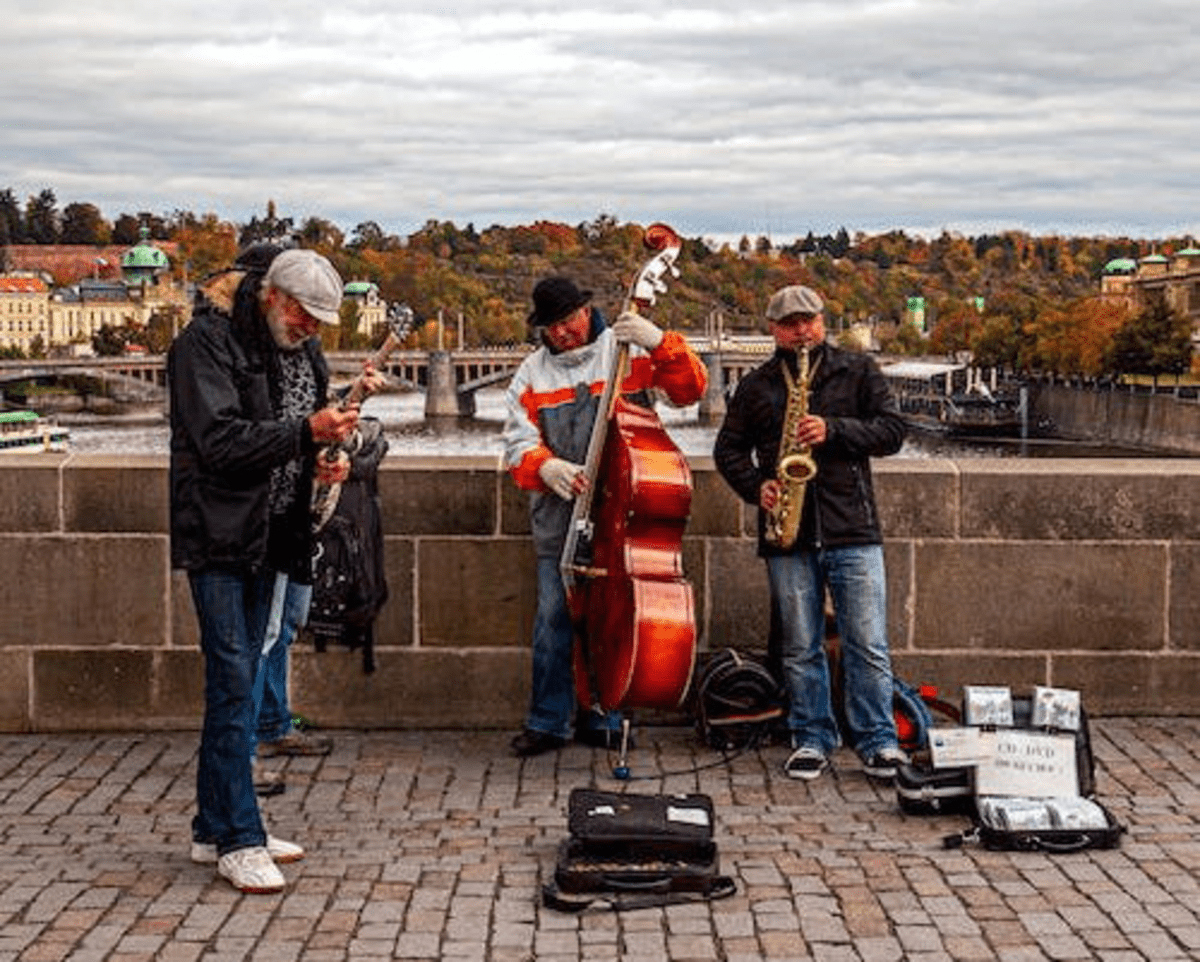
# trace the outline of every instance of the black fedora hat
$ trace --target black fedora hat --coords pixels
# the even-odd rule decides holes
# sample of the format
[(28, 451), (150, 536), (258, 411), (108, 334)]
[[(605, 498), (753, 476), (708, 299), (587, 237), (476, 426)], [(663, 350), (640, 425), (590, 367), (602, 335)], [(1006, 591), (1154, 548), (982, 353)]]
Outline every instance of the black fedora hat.
[(587, 290), (580, 290), (573, 281), (566, 277), (552, 276), (539, 281), (533, 290), (532, 297), (535, 309), (527, 317), (527, 323), (536, 327), (543, 327), (551, 325), (563, 319), (573, 312), (591, 301), (594, 292)]

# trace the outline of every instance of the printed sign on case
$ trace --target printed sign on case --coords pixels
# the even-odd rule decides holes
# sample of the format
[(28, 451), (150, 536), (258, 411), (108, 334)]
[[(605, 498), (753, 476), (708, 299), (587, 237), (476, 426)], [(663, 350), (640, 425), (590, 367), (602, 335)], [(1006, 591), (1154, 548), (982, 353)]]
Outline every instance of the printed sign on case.
[(976, 767), (976, 794), (983, 795), (1042, 797), (1070, 797), (1078, 795), (1079, 787), (1076, 765), (1075, 737), (1017, 730), (1000, 730), (993, 732), (980, 732), (986, 747), (983, 760)]
[(929, 744), (932, 767), (943, 768), (977, 765), (988, 760), (994, 747), (990, 744), (985, 746), (981, 741), (982, 732), (976, 727), (936, 727), (929, 732)]

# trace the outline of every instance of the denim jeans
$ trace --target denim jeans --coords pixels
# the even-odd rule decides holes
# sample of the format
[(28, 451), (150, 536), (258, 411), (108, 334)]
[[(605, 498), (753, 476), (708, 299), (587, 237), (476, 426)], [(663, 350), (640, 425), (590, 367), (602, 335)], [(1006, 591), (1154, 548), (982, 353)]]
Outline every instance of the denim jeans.
[(882, 545), (867, 545), (799, 552), (767, 559), (770, 585), (780, 620), (783, 674), (789, 700), (788, 724), (795, 747), (814, 747), (828, 755), (839, 743), (839, 731), (832, 703), (829, 667), (825, 651), (824, 601), (826, 585), (834, 605), (844, 673), (844, 705), (849, 737), (856, 752), (864, 759), (880, 749), (898, 744), (893, 713), (893, 681), (886, 627), (886, 581)]
[[(569, 739), (572, 733), (572, 717), (576, 707), (574, 677), (572, 664), (573, 630), (558, 558), (540, 556), (537, 561), (537, 608), (533, 631), (531, 699), (524, 727), (534, 731)], [(579, 728), (619, 730), (621, 722), (616, 712), (603, 715), (585, 709), (580, 712)]]
[(254, 698), (256, 729), (254, 733), (255, 741), (273, 741), (286, 735), (293, 725), (288, 696), (288, 665), (289, 649), (299, 630), (306, 623), (312, 596), (312, 586), (292, 582), (284, 573), (275, 573), (269, 616), (265, 632), (261, 659), (254, 686)]
[(250, 762), (254, 722), (253, 691), (272, 594), (274, 574), (244, 575), (220, 571), (190, 572), (189, 581), (200, 630), (201, 645), (205, 661), (205, 709), (197, 767), (197, 811), (192, 824), (193, 840), (215, 844), (221, 855), (237, 849), (265, 844), (266, 837), (254, 790)]

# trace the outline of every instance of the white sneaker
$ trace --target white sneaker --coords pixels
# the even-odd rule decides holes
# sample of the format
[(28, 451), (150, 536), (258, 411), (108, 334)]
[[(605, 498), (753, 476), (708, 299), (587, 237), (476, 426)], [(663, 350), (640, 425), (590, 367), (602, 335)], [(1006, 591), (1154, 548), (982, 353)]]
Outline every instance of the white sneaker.
[[(290, 863), (302, 860), (305, 855), (304, 849), (299, 845), (268, 835), (265, 848), (275, 863)], [(214, 864), (218, 862), (217, 848), (215, 844), (202, 843), (193, 841), (191, 847), (191, 860), (198, 864)]]
[(907, 755), (896, 746), (887, 746), (863, 760), (863, 770), (870, 777), (881, 779), (892, 779), (896, 776), (898, 766), (908, 762)]
[(820, 749), (806, 746), (795, 749), (784, 763), (784, 772), (790, 778), (802, 780), (813, 780), (820, 776), (828, 767), (828, 758)]
[(217, 864), (217, 873), (228, 880), (234, 888), (244, 893), (259, 894), (268, 894), (281, 891), (285, 888), (286, 880), (272, 859), (265, 846), (254, 846), (233, 851), (219, 857)]

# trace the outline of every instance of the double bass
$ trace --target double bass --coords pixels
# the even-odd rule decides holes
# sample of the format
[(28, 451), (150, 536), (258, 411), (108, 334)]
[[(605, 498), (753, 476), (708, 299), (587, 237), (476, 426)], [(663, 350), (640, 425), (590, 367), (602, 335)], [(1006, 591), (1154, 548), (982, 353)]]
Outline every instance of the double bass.
[[(587, 487), (576, 499), (560, 566), (575, 628), (574, 675), (578, 702), (605, 712), (623, 708), (676, 708), (682, 705), (689, 688), (696, 660), (695, 602), (691, 584), (682, 575), (682, 538), (690, 510), (693, 484), (688, 462), (666, 432), (655, 411), (623, 396), (620, 387), (628, 359), (629, 346), (619, 345), (598, 408), (584, 464)], [(657, 223), (647, 228), (643, 242), (654, 253), (630, 285), (623, 310), (638, 312), (654, 303), (658, 294), (666, 290), (666, 277), (679, 275), (675, 263), (683, 242), (670, 227)]]

